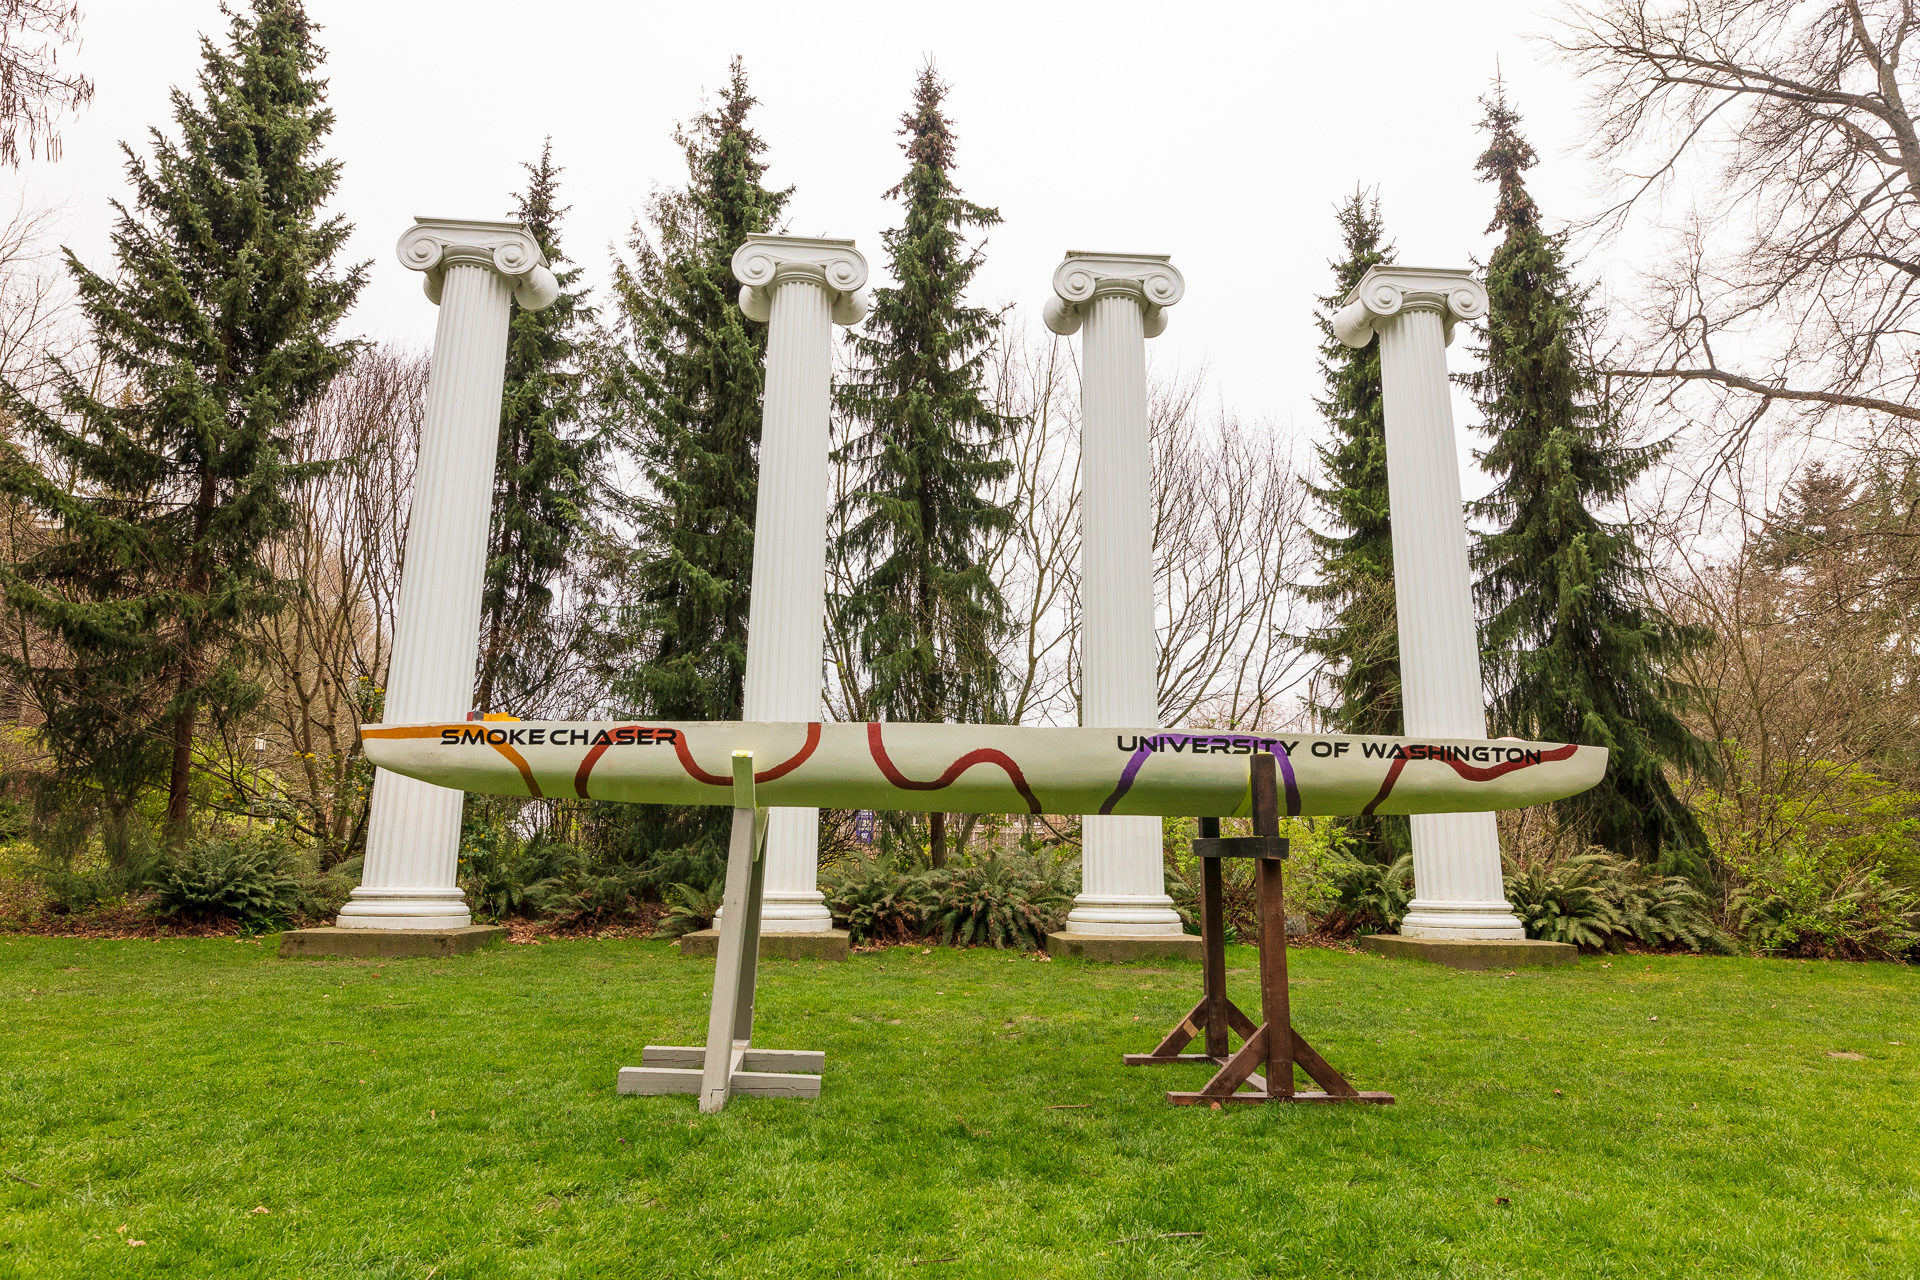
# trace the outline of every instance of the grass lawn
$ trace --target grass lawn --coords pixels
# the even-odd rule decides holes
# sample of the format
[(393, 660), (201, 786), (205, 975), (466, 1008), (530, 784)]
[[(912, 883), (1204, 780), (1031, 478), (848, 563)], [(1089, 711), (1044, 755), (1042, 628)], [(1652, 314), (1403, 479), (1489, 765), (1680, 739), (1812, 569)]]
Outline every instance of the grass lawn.
[[(0, 1276), (526, 1277), (1804, 1276), (1920, 1274), (1915, 1181), (1920, 972), (1898, 966), (1626, 957), (1504, 977), (1324, 951), (1293, 953), (1296, 1024), (1358, 1087), (1395, 1091), (1396, 1107), (1173, 1109), (1162, 1090), (1199, 1087), (1206, 1068), (1126, 1068), (1198, 994), (1198, 966), (1122, 967), (902, 948), (837, 964), (764, 964), (757, 1041), (828, 1052), (820, 1101), (737, 1100), (721, 1116), (699, 1117), (692, 1097), (617, 1098), (613, 1078), (648, 1043), (699, 1043), (713, 967), (657, 943), (586, 941), (511, 948), (445, 961), (283, 963), (267, 939), (104, 942), (0, 938)], [(1255, 1011), (1251, 950), (1234, 949), (1236, 998)]]

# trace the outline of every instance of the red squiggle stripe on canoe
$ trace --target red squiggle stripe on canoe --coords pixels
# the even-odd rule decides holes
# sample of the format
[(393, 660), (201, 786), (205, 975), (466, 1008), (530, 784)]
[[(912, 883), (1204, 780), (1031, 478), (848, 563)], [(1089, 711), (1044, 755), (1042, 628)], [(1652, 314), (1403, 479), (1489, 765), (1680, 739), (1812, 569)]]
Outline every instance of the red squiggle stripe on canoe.
[[(1484, 768), (1451, 759), (1440, 761), (1451, 766), (1459, 776), (1468, 781), (1481, 782), (1493, 780), (1508, 773), (1540, 763), (1570, 759), (1578, 748), (1572, 743), (1549, 751), (1542, 752), (1540, 762), (1512, 761)], [(1379, 805), (1389, 797), (1408, 759), (1404, 756), (1393, 761), (1378, 793), (1361, 811), (1363, 816), (1371, 816)]]
[[(755, 783), (763, 783), (783, 777), (804, 763), (818, 746), (821, 736), (821, 724), (814, 722), (808, 724), (805, 742), (797, 753), (781, 764), (755, 773)], [(708, 785), (732, 786), (732, 779), (707, 772), (693, 760), (684, 733), (675, 731), (673, 743), (678, 758), (684, 770), (693, 778)], [(575, 776), (574, 785), (579, 798), (589, 798), (587, 786), (593, 768), (611, 744), (603, 743), (593, 747), (585, 756)]]
[(876, 764), (890, 783), (901, 789), (927, 791), (944, 789), (975, 764), (993, 764), (1002, 768), (1035, 815), (1043, 812), (1042, 806), (1030, 788), (1020, 768), (1013, 759), (997, 749), (982, 748), (968, 753), (955, 760), (935, 781), (926, 782), (909, 779), (892, 763), (884, 748), (882, 725), (870, 721), (867, 727), (871, 754)]

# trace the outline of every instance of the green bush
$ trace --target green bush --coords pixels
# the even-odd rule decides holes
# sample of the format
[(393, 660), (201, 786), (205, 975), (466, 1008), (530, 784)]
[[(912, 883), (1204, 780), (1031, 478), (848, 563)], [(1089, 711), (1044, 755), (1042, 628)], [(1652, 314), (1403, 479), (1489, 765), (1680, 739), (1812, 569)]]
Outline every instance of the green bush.
[(820, 886), (836, 925), (848, 929), (851, 941), (860, 945), (904, 941), (923, 933), (929, 890), (925, 872), (906, 871), (886, 853), (847, 858), (821, 872)]
[(1606, 859), (1587, 854), (1551, 863), (1541, 859), (1504, 877), (1506, 897), (1530, 938), (1565, 943), (1590, 949), (1609, 949), (1621, 927), (1621, 920), (1600, 883), (1606, 877)]
[(1653, 948), (1679, 946), (1694, 951), (1730, 951), (1730, 940), (1712, 921), (1708, 898), (1683, 876), (1658, 876), (1640, 866), (1597, 848), (1559, 860), (1540, 859), (1519, 867), (1510, 867), (1504, 881), (1506, 897), (1531, 938), (1567, 943), (1591, 950), (1618, 950), (1631, 940)]
[[(1352, 857), (1353, 838), (1343, 825), (1332, 819), (1291, 817), (1280, 820), (1280, 834), (1290, 842), (1285, 871), (1285, 894), (1290, 927), (1324, 916), (1335, 908)], [(1191, 844), (1197, 833), (1197, 819), (1168, 819), (1164, 846), (1166, 890), (1189, 933), (1200, 933), (1202, 862), (1191, 854)], [(1223, 921), (1228, 942), (1254, 938), (1257, 930), (1257, 891), (1255, 863), (1249, 859), (1226, 859), (1222, 866)], [(1222, 819), (1223, 836), (1250, 835), (1251, 823), (1246, 819)]]
[(1745, 753), (1736, 751), (1734, 777), (1720, 790), (1707, 789), (1695, 801), (1728, 879), (1727, 921), (1749, 947), (1761, 953), (1832, 958), (1900, 958), (1920, 949), (1920, 939), (1905, 917), (1917, 906), (1911, 887), (1920, 874), (1920, 794), (1903, 789), (1861, 765), (1818, 760), (1784, 792), (1774, 792), (1752, 778)]
[(666, 899), (669, 909), (656, 931), (658, 937), (674, 938), (709, 927), (722, 905), (723, 887), (719, 884), (703, 888), (682, 884), (675, 884), (669, 887)]
[(232, 918), (252, 927), (283, 923), (308, 904), (308, 899), (300, 879), (301, 867), (296, 853), (279, 837), (267, 834), (204, 840), (170, 861), (152, 881), (156, 894), (154, 914), (196, 920)]
[(57, 813), (33, 833), (32, 843), (39, 857), (23, 870), (46, 889), (56, 912), (78, 913), (103, 903), (122, 902), (146, 890), (163, 865), (165, 856), (154, 841), (149, 825), (137, 814), (118, 822), (106, 821), (82, 802)]
[(1849, 870), (1833, 881), (1768, 882), (1757, 878), (1729, 895), (1729, 916), (1747, 945), (1760, 953), (1808, 957), (1901, 959), (1920, 949), (1920, 934), (1909, 924), (1916, 905), (1915, 895), (1888, 882), (1878, 865)]
[(363, 868), (363, 858), (355, 857), (336, 864), (329, 869), (303, 879), (303, 887), (307, 900), (302, 909), (303, 915), (331, 922), (338, 914), (360, 882)]
[(1030, 856), (1008, 854), (973, 865), (924, 873), (927, 892), (926, 925), (943, 945), (987, 945), (996, 948), (1043, 949), (1045, 935), (1062, 923), (1074, 897), (1069, 861), (1055, 861), (1043, 854)]
[(1370, 863), (1348, 856), (1330, 862), (1327, 871), (1331, 889), (1331, 902), (1321, 922), (1322, 928), (1337, 935), (1396, 931), (1405, 915), (1413, 893), (1411, 854), (1403, 854), (1391, 864)]
[(976, 863), (931, 870), (909, 870), (885, 853), (847, 859), (823, 871), (820, 884), (836, 924), (847, 929), (855, 942), (864, 944), (896, 942), (929, 935), (946, 945), (1041, 949), (1045, 934), (1062, 923), (1075, 893), (1076, 861), (1042, 851), (1001, 853)]

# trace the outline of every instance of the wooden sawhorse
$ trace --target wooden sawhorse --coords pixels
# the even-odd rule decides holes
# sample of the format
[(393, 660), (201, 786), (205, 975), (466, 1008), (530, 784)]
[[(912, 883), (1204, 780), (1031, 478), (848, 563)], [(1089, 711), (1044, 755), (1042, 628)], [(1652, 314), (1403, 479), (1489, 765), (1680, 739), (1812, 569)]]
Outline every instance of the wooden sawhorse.
[[(1251, 758), (1253, 837), (1220, 838), (1218, 818), (1202, 818), (1193, 850), (1202, 860), (1203, 996), (1150, 1053), (1123, 1055), (1123, 1062), (1130, 1066), (1209, 1062), (1219, 1069), (1199, 1092), (1168, 1091), (1166, 1098), (1175, 1105), (1287, 1102), (1393, 1104), (1390, 1093), (1357, 1091), (1291, 1026), (1287, 969), (1283, 868), (1288, 842), (1280, 837), (1276, 761), (1270, 753), (1260, 752)], [(1221, 865), (1221, 857), (1256, 858), (1262, 1022), (1257, 1026), (1227, 997)], [(1304, 1092), (1293, 1087), (1296, 1064), (1322, 1088)], [(1195, 1036), (1204, 1036), (1206, 1053), (1180, 1052)], [(1229, 1055), (1229, 1031), (1242, 1037), (1242, 1047)]]
[(752, 752), (733, 752), (734, 806), (714, 985), (706, 1046), (645, 1046), (640, 1067), (622, 1067), (618, 1074), (616, 1091), (621, 1094), (698, 1094), (702, 1113), (719, 1112), (732, 1095), (815, 1098), (820, 1095), (824, 1052), (754, 1048), (751, 1043), (765, 865), (766, 810), (756, 805)]

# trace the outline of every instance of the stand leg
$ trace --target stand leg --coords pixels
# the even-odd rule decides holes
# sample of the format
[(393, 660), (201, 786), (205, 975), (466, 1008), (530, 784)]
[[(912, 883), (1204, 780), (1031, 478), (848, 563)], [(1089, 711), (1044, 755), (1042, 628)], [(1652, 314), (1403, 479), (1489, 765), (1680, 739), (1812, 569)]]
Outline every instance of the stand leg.
[[(748, 1045), (751, 1041), (757, 980), (757, 956), (761, 922), (766, 863), (763, 846), (757, 838), (744, 930), (742, 969), (748, 978), (737, 987), (732, 1037), (736, 1048)], [(758, 837), (763, 838), (765, 825), (765, 812), (758, 813)]]
[[(1223, 904), (1221, 859), (1205, 857), (1202, 861), (1202, 915), (1206, 1050), (1210, 1056), (1225, 1057), (1229, 1051)], [(1200, 818), (1199, 833), (1203, 838), (1218, 838), (1219, 818)]]
[[(1263, 857), (1257, 861), (1256, 882), (1259, 911), (1260, 974), (1263, 1022), (1259, 1028), (1237, 1029), (1246, 1038), (1242, 1048), (1229, 1059), (1213, 1058), (1222, 1066), (1199, 1092), (1168, 1092), (1168, 1101), (1178, 1105), (1262, 1104), (1269, 1101), (1392, 1104), (1393, 1094), (1358, 1091), (1291, 1027), (1288, 985), (1283, 861)], [(1239, 1013), (1224, 997), (1224, 952), (1213, 940), (1220, 936), (1213, 912), (1218, 901), (1217, 859), (1206, 859), (1215, 876), (1202, 889), (1208, 905), (1205, 921), (1208, 996), (1203, 999), (1211, 1045), (1213, 1024), (1213, 995), (1218, 990), (1225, 1017)], [(1273, 837), (1279, 836), (1279, 801), (1275, 758), (1262, 752), (1251, 759), (1253, 835)], [(1296, 1063), (1321, 1087), (1321, 1091), (1299, 1091), (1293, 1082)], [(1220, 956), (1217, 986), (1215, 954)], [(1264, 1064), (1264, 1081), (1255, 1071)], [(1252, 1092), (1240, 1093), (1242, 1086), (1251, 1086)]]
[(701, 1113), (714, 1113), (725, 1107), (731, 1096), (819, 1098), (821, 1076), (803, 1072), (823, 1070), (825, 1054), (816, 1051), (754, 1049), (751, 1044), (765, 875), (766, 811), (756, 805), (752, 752), (733, 752), (735, 794), (718, 954), (705, 1046), (646, 1046), (640, 1067), (621, 1067), (615, 1087), (620, 1094), (697, 1094)]
[(736, 752), (733, 759), (736, 784), (722, 923), (701, 1083), (700, 1110), (705, 1113), (721, 1111), (728, 1099), (736, 1054), (733, 1034), (744, 998), (749, 1026), (757, 949), (756, 853), (758, 817), (753, 801), (753, 760), (750, 752)]
[[(1290, 1096), (1294, 1091), (1293, 1051), (1287, 978), (1286, 931), (1282, 862), (1261, 858), (1256, 869), (1259, 914), (1262, 1020), (1266, 1028), (1266, 1073), (1269, 1096)], [(1252, 758), (1252, 801), (1253, 835), (1275, 837), (1279, 836), (1279, 809), (1277, 776), (1274, 757), (1269, 753), (1259, 753)]]

